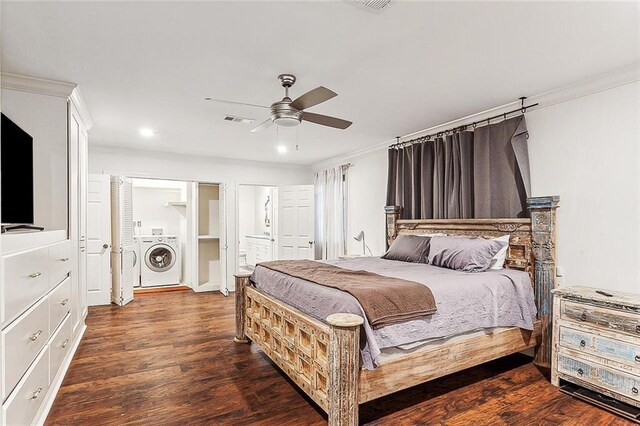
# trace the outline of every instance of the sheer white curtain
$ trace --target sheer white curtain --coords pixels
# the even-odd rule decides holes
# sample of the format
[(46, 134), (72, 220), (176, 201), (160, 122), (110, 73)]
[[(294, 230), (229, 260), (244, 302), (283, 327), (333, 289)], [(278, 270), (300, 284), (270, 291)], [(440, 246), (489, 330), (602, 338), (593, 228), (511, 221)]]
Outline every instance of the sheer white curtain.
[(348, 166), (343, 165), (316, 172), (314, 176), (316, 215), (316, 257), (323, 259), (334, 259), (346, 253), (346, 243), (347, 191), (347, 182)]

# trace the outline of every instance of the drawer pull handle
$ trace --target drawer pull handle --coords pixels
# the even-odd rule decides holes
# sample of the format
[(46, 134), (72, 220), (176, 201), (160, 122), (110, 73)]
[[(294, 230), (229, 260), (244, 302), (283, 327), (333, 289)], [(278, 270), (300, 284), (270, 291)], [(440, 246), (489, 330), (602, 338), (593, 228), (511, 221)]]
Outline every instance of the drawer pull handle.
[(635, 361), (638, 362), (640, 362), (640, 355), (636, 355), (635, 357)]
[(41, 272), (38, 272), (30, 274), (29, 273), (28, 277), (33, 279), (38, 277), (42, 275), (42, 273)]
[(580, 343), (580, 347), (584, 348), (586, 345), (586, 344), (585, 340), (581, 340)]
[(68, 257), (66, 257), (58, 259), (62, 262), (66, 262), (70, 260), (69, 259)]
[(69, 299), (67, 298), (68, 299), (64, 299), (63, 302), (62, 300), (60, 304), (63, 306), (64, 306), (68, 303)]
[(43, 332), (42, 330), (39, 330), (31, 336), (30, 335), (29, 340), (33, 342), (36, 341)]
[(582, 313), (580, 317), (580, 318), (582, 321), (586, 321), (587, 318), (587, 314), (586, 313)]
[(64, 349), (66, 348), (69, 342), (69, 339), (65, 339), (65, 341), (61, 344), (61, 348)]
[(634, 387), (632, 389), (632, 393), (637, 395), (638, 393), (638, 388)]
[(637, 325), (636, 328), (636, 333), (640, 334), (640, 325)]
[(31, 399), (37, 399), (44, 388), (40, 387), (32, 394)]
[(585, 373), (584, 372), (582, 368), (579, 368), (578, 371), (577, 371), (580, 376), (581, 376)]

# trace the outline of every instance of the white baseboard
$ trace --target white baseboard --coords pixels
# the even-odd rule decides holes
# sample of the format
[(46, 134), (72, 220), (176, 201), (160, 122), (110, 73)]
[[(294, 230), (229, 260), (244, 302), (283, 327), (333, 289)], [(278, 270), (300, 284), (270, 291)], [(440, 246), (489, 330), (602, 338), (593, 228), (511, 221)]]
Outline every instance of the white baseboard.
[(34, 425), (42, 426), (43, 425), (54, 402), (71, 362), (86, 330), (87, 326), (83, 322), (82, 328), (74, 341), (70, 351), (67, 355), (54, 379), (52, 380), (50, 388), (38, 412), (35, 417)]

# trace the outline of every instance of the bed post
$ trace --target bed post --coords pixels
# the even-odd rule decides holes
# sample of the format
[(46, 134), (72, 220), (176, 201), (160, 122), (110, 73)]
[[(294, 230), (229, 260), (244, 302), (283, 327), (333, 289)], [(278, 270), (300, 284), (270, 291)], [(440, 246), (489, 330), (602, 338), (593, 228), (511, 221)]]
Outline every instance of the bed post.
[(358, 426), (360, 357), (359, 344), (359, 337), (360, 327), (363, 323), (363, 318), (353, 314), (339, 313), (330, 315), (326, 319), (330, 327), (330, 335), (328, 365), (329, 369), (328, 376), (328, 426)]
[(246, 314), (245, 297), (245, 287), (249, 285), (249, 281), (250, 273), (239, 273), (234, 275), (235, 277), (235, 298), (236, 330), (236, 334), (233, 340), (237, 343), (248, 343), (249, 341), (245, 334), (245, 318)]
[(388, 249), (397, 236), (397, 221), (399, 220), (401, 207), (399, 206), (385, 206), (386, 222), (386, 249)]
[(556, 212), (559, 202), (559, 196), (529, 197), (527, 203), (531, 213), (532, 241), (532, 248), (535, 261), (535, 285), (534, 289), (538, 316), (542, 323), (542, 330), (541, 343), (535, 354), (534, 363), (539, 366), (550, 368), (552, 345), (551, 341), (552, 333), (552, 291), (555, 287), (556, 261)]

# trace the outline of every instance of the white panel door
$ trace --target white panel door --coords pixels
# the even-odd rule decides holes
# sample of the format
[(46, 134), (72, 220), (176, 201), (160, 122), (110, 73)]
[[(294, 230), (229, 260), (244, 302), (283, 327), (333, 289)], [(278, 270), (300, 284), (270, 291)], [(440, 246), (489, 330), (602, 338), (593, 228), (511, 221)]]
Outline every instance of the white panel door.
[(314, 259), (314, 189), (314, 185), (297, 185), (293, 186), (280, 186), (278, 192), (278, 259)]
[(79, 176), (79, 203), (80, 245), (78, 270), (79, 282), (78, 292), (79, 298), (79, 309), (83, 318), (86, 318), (88, 305), (87, 300), (87, 245), (88, 241), (87, 232), (87, 208), (88, 168), (88, 139), (86, 129), (80, 125), (79, 142), (79, 166), (78, 170)]
[(113, 303), (123, 306), (133, 300), (134, 274), (134, 264), (135, 256), (133, 234), (132, 191), (131, 179), (116, 176), (111, 178), (112, 242), (112, 253), (111, 257), (112, 271), (112, 286), (111, 299)]
[(107, 305), (111, 303), (111, 267), (110, 263), (111, 249), (111, 208), (110, 175), (89, 175), (87, 191), (87, 297), (89, 306), (102, 305)]
[(219, 226), (219, 247), (220, 269), (220, 292), (226, 296), (229, 292), (227, 281), (227, 251), (228, 247), (227, 243), (226, 220), (226, 184), (219, 184), (219, 201), (218, 206), (219, 210), (218, 214)]

